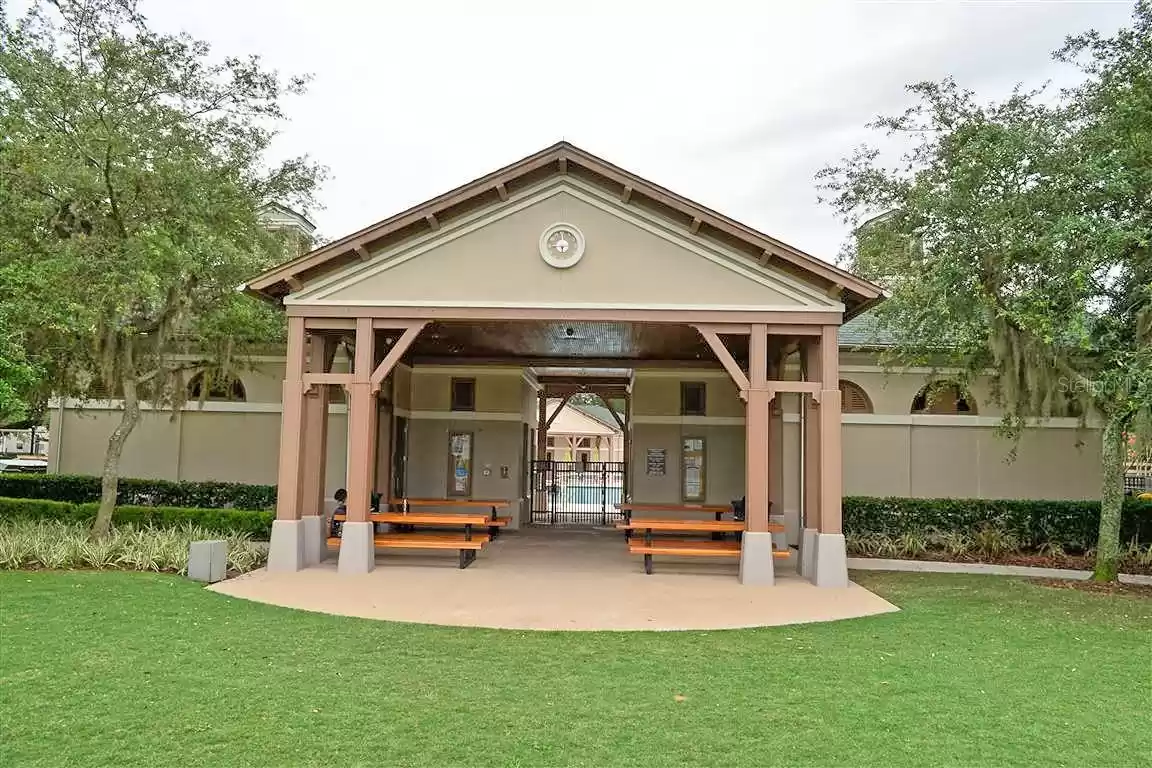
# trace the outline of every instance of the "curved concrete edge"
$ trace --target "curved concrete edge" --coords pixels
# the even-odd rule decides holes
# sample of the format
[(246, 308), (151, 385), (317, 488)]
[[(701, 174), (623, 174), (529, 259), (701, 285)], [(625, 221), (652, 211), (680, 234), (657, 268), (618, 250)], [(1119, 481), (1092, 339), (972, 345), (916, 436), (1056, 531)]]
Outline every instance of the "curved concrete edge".
[[(1064, 569), (980, 563), (961, 563), (945, 561), (929, 561), (849, 557), (848, 568), (858, 570), (946, 573), (982, 575), (1014, 576), (1076, 580), (1087, 580), (1092, 576), (1092, 571), (1073, 569)], [(1121, 583), (1128, 584), (1152, 586), (1152, 575), (1122, 574), (1118, 578)]]

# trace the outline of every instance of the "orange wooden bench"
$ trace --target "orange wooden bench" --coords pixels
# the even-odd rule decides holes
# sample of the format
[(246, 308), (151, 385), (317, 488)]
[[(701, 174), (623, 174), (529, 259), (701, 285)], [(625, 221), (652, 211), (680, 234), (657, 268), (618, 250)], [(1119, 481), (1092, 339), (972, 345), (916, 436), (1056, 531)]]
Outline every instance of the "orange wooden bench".
[[(661, 539), (657, 541), (649, 542), (631, 541), (629, 545), (629, 554), (640, 554), (644, 556), (644, 572), (649, 575), (653, 573), (653, 563), (652, 559), (654, 555), (663, 555), (683, 557), (740, 557), (742, 544), (738, 541), (717, 541), (711, 540), (697, 541)], [(789, 551), (773, 550), (774, 558), (789, 558)]]
[[(476, 554), (491, 538), (486, 534), (474, 534), (469, 538), (459, 534), (417, 533), (401, 533), (399, 534), (382, 534), (374, 536), (374, 546), (379, 549), (387, 548), (433, 550), (456, 550), (459, 554), (459, 568), (464, 569), (475, 560)], [(338, 538), (328, 538), (328, 545), (338, 548), (342, 540)]]

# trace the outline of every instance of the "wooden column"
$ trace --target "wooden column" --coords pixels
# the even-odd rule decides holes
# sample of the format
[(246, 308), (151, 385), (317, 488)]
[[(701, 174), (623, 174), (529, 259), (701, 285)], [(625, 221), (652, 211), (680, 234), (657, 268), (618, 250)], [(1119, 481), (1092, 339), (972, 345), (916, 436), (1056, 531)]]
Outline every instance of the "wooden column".
[[(303, 444), (300, 467), (300, 507), (302, 516), (322, 515), (324, 511), (328, 423), (329, 385), (319, 384), (313, 386), (305, 398), (303, 422)], [(308, 345), (308, 373), (327, 373), (326, 362), (329, 358), (329, 348), (335, 345), (330, 340), (321, 334), (311, 334)]]
[[(803, 461), (804, 465), (804, 486), (802, 490), (804, 502), (804, 519), (802, 527), (807, 529), (820, 530), (820, 410), (815, 398), (810, 395), (802, 395), (801, 400), (801, 407), (806, 409), (804, 429), (805, 437)], [(805, 343), (803, 351), (804, 357), (805, 377), (807, 381), (822, 382), (820, 370), (820, 344), (814, 340)]]
[[(773, 398), (769, 407), (769, 486), (770, 514), (784, 515), (784, 439), (783, 398), (778, 392)], [(784, 359), (773, 360), (769, 373), (772, 380), (783, 379)]]
[(370, 499), (375, 466), (375, 456), (377, 412), (372, 375), (374, 334), (372, 318), (357, 318), (356, 343), (351, 382), (347, 386), (349, 443), (347, 468), (347, 522), (367, 522), (369, 518)]
[(634, 501), (631, 497), (632, 479), (634, 470), (633, 443), (632, 431), (633, 427), (633, 409), (631, 392), (626, 392), (625, 397), (625, 414), (622, 439), (622, 459), (625, 464), (622, 482), (622, 500)]
[(842, 451), (841, 394), (839, 389), (838, 348), (838, 326), (823, 326), (820, 347), (822, 390), (820, 396), (819, 418), (820, 444), (820, 532), (826, 534), (842, 534)]
[(303, 434), (304, 390), (303, 377), (305, 357), (305, 320), (301, 317), (289, 317), (286, 368), (282, 391), (282, 416), (278, 470), (276, 516), (278, 520), (298, 520), (301, 515), (300, 465), (303, 452)]
[(749, 386), (746, 409), (746, 512), (747, 530), (751, 532), (767, 532), (769, 523), (768, 507), (770, 490), (769, 467), (769, 421), (772, 395), (767, 386), (768, 349), (767, 344), (767, 325), (753, 324), (749, 338)]

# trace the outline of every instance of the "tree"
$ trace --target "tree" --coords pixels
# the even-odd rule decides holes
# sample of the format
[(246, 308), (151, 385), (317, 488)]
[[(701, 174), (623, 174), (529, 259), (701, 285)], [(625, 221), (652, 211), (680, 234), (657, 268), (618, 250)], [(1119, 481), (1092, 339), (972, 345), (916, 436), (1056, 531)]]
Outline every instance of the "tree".
[(24, 350), (43, 363), (44, 380), (56, 394), (85, 398), (100, 394), (123, 401), (121, 419), (109, 437), (103, 472), (102, 498), (92, 535), (106, 535), (115, 504), (122, 448), (140, 419), (141, 401), (177, 409), (187, 398), (186, 379), (193, 374), (231, 377), (252, 345), (276, 340), (281, 320), (274, 311), (240, 296), (235, 289), (243, 280), (283, 257), (281, 242), (262, 228), (257, 211), (269, 199), (306, 208), (323, 171), (304, 157), (267, 168), (263, 159), (283, 115), (281, 100), (302, 90), (305, 81), (266, 70), (258, 58), (213, 58), (207, 45), (188, 36), (153, 33), (133, 0), (57, 0), (49, 6), (39, 2), (23, 18), (12, 22), (0, 6), (0, 223), (0, 303), (15, 308), (5, 319), (23, 323)]
[(1108, 38), (1094, 31), (1070, 38), (1054, 58), (1081, 68), (1083, 82), (1057, 94), (1020, 87), (1007, 99), (983, 105), (951, 79), (908, 87), (919, 101), (902, 115), (877, 119), (871, 126), (903, 139), (909, 148), (897, 162), (887, 162), (876, 148), (865, 147), (818, 174), (824, 197), (857, 231), (845, 254), (849, 266), (887, 286), (892, 297), (877, 308), (878, 321), (897, 339), (889, 363), (951, 365), (962, 369), (961, 379), (990, 374), (994, 399), (1004, 410), (1002, 429), (1015, 439), (1030, 419), (1071, 412), (1102, 420), (1102, 509), (1094, 578), (1105, 582), (1116, 579), (1127, 438), (1146, 454), (1152, 427), (1152, 5), (1143, 0), (1135, 6), (1132, 26)]

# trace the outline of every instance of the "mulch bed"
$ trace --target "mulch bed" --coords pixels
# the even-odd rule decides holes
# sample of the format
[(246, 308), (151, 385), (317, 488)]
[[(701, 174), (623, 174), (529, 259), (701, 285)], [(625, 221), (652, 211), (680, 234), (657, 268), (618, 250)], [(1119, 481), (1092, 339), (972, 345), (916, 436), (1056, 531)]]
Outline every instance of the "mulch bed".
[[(996, 557), (976, 557), (970, 556), (954, 557), (942, 552), (933, 551), (919, 556), (901, 555), (895, 559), (942, 562), (1005, 565), (1091, 571), (1094, 566), (1094, 558), (1081, 555), (1067, 555), (1063, 557), (1054, 557), (1038, 554), (1018, 553), (1008, 554)], [(1127, 564), (1122, 569), (1124, 573), (1146, 575), (1152, 575), (1152, 567)], [(853, 557), (869, 557), (864, 555), (849, 555)]]
[(1119, 593), (1152, 599), (1152, 585), (1123, 584), (1118, 582), (1108, 583), (1100, 583), (1087, 580), (1047, 579), (1037, 579), (1036, 582), (1046, 587), (1065, 589), (1071, 589), (1089, 593), (1114, 595)]

